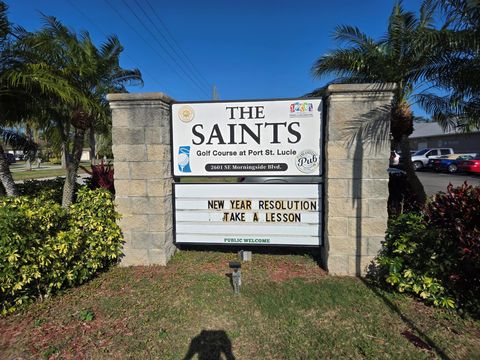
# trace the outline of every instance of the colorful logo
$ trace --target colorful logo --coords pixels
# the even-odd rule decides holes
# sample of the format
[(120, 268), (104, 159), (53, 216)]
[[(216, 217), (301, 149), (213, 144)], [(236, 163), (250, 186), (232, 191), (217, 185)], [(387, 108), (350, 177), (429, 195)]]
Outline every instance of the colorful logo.
[(297, 169), (304, 173), (308, 173), (307, 174), (315, 172), (319, 165), (319, 157), (317, 153), (315, 151), (311, 150), (304, 150), (299, 153), (296, 157), (296, 165)]
[(190, 146), (180, 146), (179, 148), (177, 160), (178, 164), (179, 171), (185, 173), (189, 173), (191, 172), (190, 163)]
[(304, 116), (313, 116), (313, 103), (303, 102), (294, 102), (296, 103), (290, 104), (290, 115), (291, 117)]
[(195, 114), (193, 108), (192, 108), (189, 106), (185, 105), (180, 108), (178, 112), (178, 115), (181, 121), (186, 122), (186, 123), (192, 121), (194, 117)]

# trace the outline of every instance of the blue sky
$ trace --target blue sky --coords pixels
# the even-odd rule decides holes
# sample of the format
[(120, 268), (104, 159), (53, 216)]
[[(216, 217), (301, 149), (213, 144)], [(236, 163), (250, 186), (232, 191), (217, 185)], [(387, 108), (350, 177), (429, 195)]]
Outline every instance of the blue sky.
[[(357, 26), (376, 39), (385, 32), (388, 17), (394, 4), (394, 0), (315, 0), (284, 1), (280, 0), (206, 1), (112, 0), (5, 0), (9, 6), (9, 17), (12, 22), (32, 31), (42, 26), (41, 12), (47, 15), (53, 15), (75, 31), (88, 30), (97, 44), (103, 42), (108, 34), (116, 34), (125, 48), (120, 62), (124, 68), (139, 68), (142, 72), (145, 83), (143, 87), (129, 87), (130, 92), (163, 92), (180, 101), (207, 100), (212, 98), (212, 84), (216, 85), (220, 99), (248, 99), (297, 97), (323, 85), (328, 79), (314, 80), (310, 71), (313, 61), (336, 46), (331, 36), (336, 25), (345, 24)], [(404, 0), (403, 4), (406, 9), (417, 12), (420, 5), (420, 0)], [(415, 115), (423, 115), (422, 111), (414, 106)]]

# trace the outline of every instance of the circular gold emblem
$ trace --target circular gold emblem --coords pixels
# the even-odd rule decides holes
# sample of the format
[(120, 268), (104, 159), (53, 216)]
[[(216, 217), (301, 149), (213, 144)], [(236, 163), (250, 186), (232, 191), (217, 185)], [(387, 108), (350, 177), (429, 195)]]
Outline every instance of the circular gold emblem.
[(189, 106), (183, 106), (179, 109), (178, 114), (178, 115), (181, 121), (185, 122), (189, 122), (193, 120), (194, 116), (194, 110)]

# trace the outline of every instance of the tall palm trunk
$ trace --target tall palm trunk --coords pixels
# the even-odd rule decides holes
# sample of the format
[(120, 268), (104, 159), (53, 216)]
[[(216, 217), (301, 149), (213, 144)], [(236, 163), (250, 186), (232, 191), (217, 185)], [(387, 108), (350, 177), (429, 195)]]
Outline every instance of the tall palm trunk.
[(416, 174), (411, 159), (409, 139), (409, 135), (413, 132), (413, 115), (407, 102), (400, 102), (392, 106), (391, 123), (391, 130), (393, 139), (392, 144), (394, 149), (400, 147), (406, 175), (404, 179), (393, 176), (390, 177), (389, 190), (390, 191), (388, 208), (390, 216), (395, 216), (400, 214), (404, 211), (417, 210), (422, 208), (426, 201), (426, 195), (422, 184)]
[(67, 169), (68, 157), (68, 146), (67, 142), (62, 140), (61, 147), (61, 165), (62, 169)]
[(68, 144), (69, 142), (70, 124), (71, 123), (67, 122), (66, 126), (60, 121), (56, 124), (59, 129), (62, 137), (61, 148), (61, 163), (62, 169), (67, 169), (67, 165), (69, 160)]
[(75, 192), (77, 176), (79, 166), (82, 154), (85, 131), (84, 129), (76, 128), (75, 131), (73, 146), (73, 155), (71, 161), (67, 161), (67, 174), (63, 190), (62, 207), (67, 208), (73, 203)]
[[(32, 130), (29, 124), (27, 122), (26, 131), (26, 136), (28, 140), (33, 142), (33, 135)], [(27, 171), (32, 171), (32, 160), (35, 160), (30, 157), (33, 155), (29, 154), (29, 156), (28, 156), (25, 164), (26, 166)]]
[(91, 126), (89, 132), (89, 136), (90, 156), (90, 160), (92, 165), (95, 165), (96, 163), (96, 146), (95, 131), (93, 126)]
[(402, 154), (404, 158), (404, 169), (406, 173), (407, 182), (410, 187), (410, 193), (407, 195), (411, 197), (408, 202), (411, 208), (406, 210), (416, 210), (422, 208), (426, 201), (426, 194), (423, 186), (415, 172), (411, 158), (410, 147), (409, 139), (407, 135), (403, 135), (400, 142), (400, 147)]
[(15, 185), (12, 175), (10, 171), (8, 162), (5, 156), (4, 149), (0, 144), (0, 180), (5, 190), (7, 196), (18, 196), (18, 192)]

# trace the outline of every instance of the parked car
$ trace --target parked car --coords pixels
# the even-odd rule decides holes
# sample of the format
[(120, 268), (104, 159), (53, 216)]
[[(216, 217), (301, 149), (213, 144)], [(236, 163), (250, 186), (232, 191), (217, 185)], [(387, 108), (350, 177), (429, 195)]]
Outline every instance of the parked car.
[(476, 154), (453, 154), (451, 155), (447, 155), (436, 159), (428, 160), (433, 162), (433, 167), (435, 171), (448, 171), (449, 173), (453, 173), (457, 172), (458, 168), (458, 163), (463, 160), (469, 160), (473, 158)]
[(451, 155), (444, 155), (437, 158), (431, 159), (429, 159), (427, 164), (425, 167), (426, 170), (429, 170), (434, 171), (435, 169), (435, 163), (439, 163), (441, 159), (445, 159), (449, 157)]
[(6, 159), (9, 164), (9, 165), (15, 163), (16, 161), (15, 156), (13, 154), (9, 153), (4, 153), (4, 158)]
[(467, 172), (480, 173), (480, 153), (475, 155), (472, 159), (460, 161), (458, 164), (458, 170), (461, 171)]
[(413, 166), (415, 170), (419, 170), (426, 167), (430, 159), (434, 159), (444, 155), (454, 154), (453, 148), (424, 148), (426, 149), (419, 150), (412, 155), (412, 160)]

